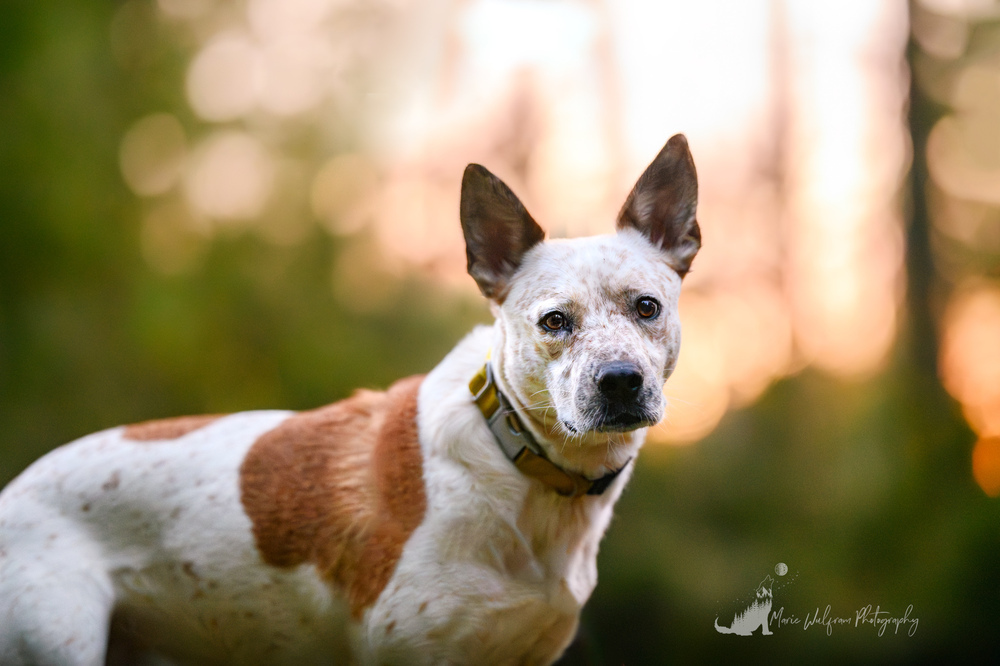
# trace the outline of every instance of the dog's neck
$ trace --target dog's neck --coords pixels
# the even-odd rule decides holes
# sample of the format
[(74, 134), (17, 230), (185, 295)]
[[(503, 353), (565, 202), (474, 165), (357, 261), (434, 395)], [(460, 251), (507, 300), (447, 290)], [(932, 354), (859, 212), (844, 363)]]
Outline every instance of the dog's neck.
[(499, 389), (494, 379), (491, 362), (487, 361), (474, 376), (468, 385), (475, 403), (486, 420), (500, 448), (508, 458), (524, 475), (537, 479), (564, 497), (578, 497), (582, 495), (602, 495), (625, 467), (624, 466), (594, 479), (566, 470), (552, 463), (527, 429), (507, 398)]
[(490, 355), (494, 378), (499, 390), (505, 395), (526, 429), (530, 432), (548, 459), (561, 468), (591, 478), (597, 478), (620, 469), (635, 457), (645, 438), (646, 429), (642, 428), (627, 432), (604, 432), (570, 433), (560, 421), (554, 409), (548, 406), (548, 401), (533, 400), (509, 380), (509, 374), (504, 357), (504, 330), (502, 321), (499, 316), (493, 328), (493, 342)]

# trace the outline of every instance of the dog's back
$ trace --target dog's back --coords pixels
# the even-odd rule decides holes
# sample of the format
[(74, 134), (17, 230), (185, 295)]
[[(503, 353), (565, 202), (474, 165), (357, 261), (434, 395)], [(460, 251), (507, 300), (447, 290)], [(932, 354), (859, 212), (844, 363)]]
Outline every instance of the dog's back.
[[(85, 437), (42, 458), (8, 486), (0, 499), (0, 663), (102, 664), (113, 611), (119, 650), (154, 648), (169, 641), (173, 652), (195, 663), (295, 663), (299, 652), (313, 648), (312, 641), (343, 642), (343, 622), (334, 616), (347, 614), (320, 595), (321, 580), (307, 570), (262, 569), (249, 520), (241, 507), (239, 469), (254, 441), (290, 417), (288, 412), (250, 412), (219, 418), (187, 433), (151, 428), (117, 428)], [(313, 592), (289, 596), (288, 587)], [(311, 600), (314, 604), (289, 603), (289, 599)]]
[[(41, 458), (0, 494), (0, 664), (99, 664), (109, 662), (138, 663), (149, 653), (192, 664), (248, 664), (497, 662), (545, 663), (557, 657), (575, 631), (578, 611), (596, 581), (592, 562), (579, 551), (595, 552), (616, 492), (586, 507), (566, 505), (548, 489), (531, 489), (529, 479), (510, 475), (509, 464), (466, 409), (470, 398), (464, 377), (473, 373), (490, 342), (488, 328), (469, 336), (428, 378), (403, 379), (385, 393), (369, 391), (310, 413), (271, 411), (170, 420), (111, 429), (82, 438)], [(479, 479), (450, 457), (457, 443), (464, 445), (494, 486), (476, 490)], [(418, 391), (427, 393), (423, 401), (444, 406), (418, 419)], [(421, 451), (420, 431), (444, 434)]]

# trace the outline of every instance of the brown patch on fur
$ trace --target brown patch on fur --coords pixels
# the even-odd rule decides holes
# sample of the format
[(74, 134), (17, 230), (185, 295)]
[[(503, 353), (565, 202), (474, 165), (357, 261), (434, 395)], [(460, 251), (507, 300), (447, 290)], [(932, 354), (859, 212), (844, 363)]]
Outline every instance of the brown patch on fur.
[(151, 441), (176, 439), (201, 428), (218, 419), (222, 415), (200, 415), (154, 420), (130, 425), (126, 427), (123, 433), (123, 438), (135, 441)]
[(265, 563), (283, 568), (311, 563), (346, 594), (353, 616), (357, 617), (378, 598), (393, 573), (406, 541), (423, 519), (426, 506), (421, 453), (417, 428), (417, 394), (423, 376), (402, 379), (384, 393), (361, 390), (350, 398), (319, 409), (294, 415), (256, 440), (240, 469), (241, 501), (252, 522), (256, 544)]

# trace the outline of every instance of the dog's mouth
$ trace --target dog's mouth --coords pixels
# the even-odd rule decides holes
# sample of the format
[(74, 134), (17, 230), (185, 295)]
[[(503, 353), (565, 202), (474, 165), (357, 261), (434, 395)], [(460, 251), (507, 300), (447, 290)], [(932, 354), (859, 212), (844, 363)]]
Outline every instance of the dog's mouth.
[(606, 410), (597, 421), (594, 429), (601, 432), (627, 432), (652, 425), (656, 420), (646, 410), (635, 408), (630, 409)]
[(645, 410), (639, 409), (624, 409), (610, 410), (606, 408), (595, 415), (593, 422), (582, 428), (567, 420), (561, 418), (560, 422), (567, 431), (573, 434), (579, 434), (583, 432), (627, 432), (653, 425), (657, 419)]
[(626, 411), (615, 415), (606, 417), (596, 425), (598, 430), (629, 431), (649, 424), (642, 413)]

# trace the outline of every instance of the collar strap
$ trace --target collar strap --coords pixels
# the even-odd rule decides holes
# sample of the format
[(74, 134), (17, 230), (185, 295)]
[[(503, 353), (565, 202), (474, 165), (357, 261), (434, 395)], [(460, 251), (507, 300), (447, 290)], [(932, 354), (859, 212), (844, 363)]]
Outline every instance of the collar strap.
[(582, 495), (600, 495), (607, 489), (617, 476), (628, 464), (597, 479), (591, 480), (580, 474), (565, 470), (549, 460), (527, 429), (522, 424), (510, 402), (499, 390), (493, 376), (491, 365), (488, 361), (470, 381), (469, 386), (475, 403), (485, 418), (490, 429), (504, 454), (524, 475), (534, 478), (554, 489), (558, 494), (568, 497), (578, 497)]

